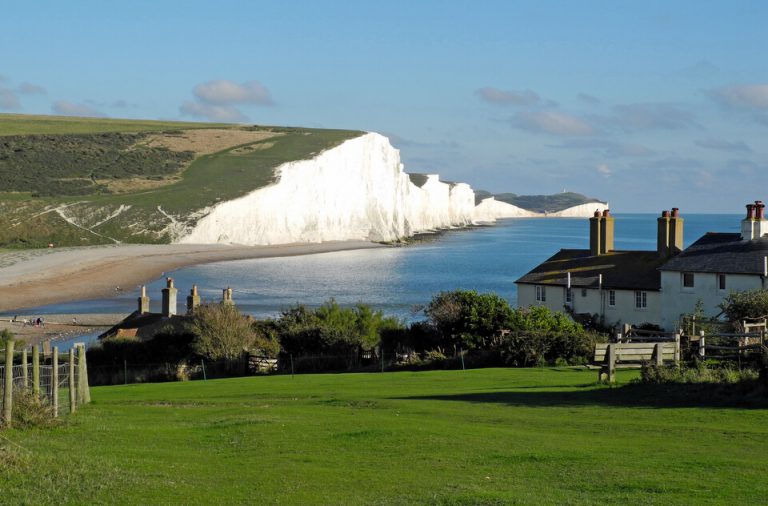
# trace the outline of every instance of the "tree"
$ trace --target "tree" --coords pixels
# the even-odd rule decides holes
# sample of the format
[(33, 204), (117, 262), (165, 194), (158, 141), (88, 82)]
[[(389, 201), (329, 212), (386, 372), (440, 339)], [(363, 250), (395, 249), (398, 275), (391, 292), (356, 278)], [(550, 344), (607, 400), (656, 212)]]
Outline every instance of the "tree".
[(428, 321), (440, 336), (445, 347), (453, 348), (454, 352), (461, 346), (464, 350), (487, 347), (500, 332), (505, 329), (512, 314), (512, 310), (507, 301), (494, 293), (479, 294), (473, 290), (455, 290), (441, 293), (435, 296), (425, 310)]
[(735, 327), (740, 326), (742, 320), (758, 318), (768, 316), (768, 290), (758, 289), (746, 291), (734, 292), (729, 293), (718, 307), (721, 309), (724, 315), (731, 323)]
[(231, 360), (240, 357), (244, 351), (252, 349), (257, 341), (257, 335), (250, 321), (242, 315), (233, 304), (203, 304), (196, 309), (190, 328), (191, 332), (196, 336), (192, 346), (196, 352), (212, 360), (225, 359)]

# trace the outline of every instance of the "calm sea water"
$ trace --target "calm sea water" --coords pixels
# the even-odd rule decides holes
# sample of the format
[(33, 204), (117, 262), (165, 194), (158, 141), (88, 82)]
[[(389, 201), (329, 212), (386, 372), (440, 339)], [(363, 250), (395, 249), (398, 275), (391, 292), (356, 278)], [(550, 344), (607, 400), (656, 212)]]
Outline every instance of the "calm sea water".
[[(588, 248), (588, 221), (584, 219), (506, 219), (493, 226), (445, 232), (431, 241), (411, 246), (328, 253), (293, 257), (231, 261), (188, 267), (170, 273), (179, 289), (179, 309), (183, 308), (189, 288), (196, 283), (204, 300), (220, 301), (222, 288), (232, 286), (239, 309), (259, 317), (273, 316), (296, 302), (315, 307), (333, 296), (340, 304), (349, 305), (362, 301), (384, 311), (410, 320), (419, 317), (419, 311), (438, 291), (462, 288), (496, 292), (515, 305), (517, 296), (514, 281), (561, 248)], [(617, 214), (615, 224), (615, 245), (617, 249), (656, 249), (656, 214)], [(106, 299), (45, 306), (24, 312), (37, 314), (64, 313), (127, 313), (134, 310), (138, 287)], [(740, 224), (738, 215), (686, 215), (684, 233), (686, 246), (708, 231), (738, 232)], [(153, 310), (160, 311), (160, 289), (166, 286), (162, 277), (147, 284)]]

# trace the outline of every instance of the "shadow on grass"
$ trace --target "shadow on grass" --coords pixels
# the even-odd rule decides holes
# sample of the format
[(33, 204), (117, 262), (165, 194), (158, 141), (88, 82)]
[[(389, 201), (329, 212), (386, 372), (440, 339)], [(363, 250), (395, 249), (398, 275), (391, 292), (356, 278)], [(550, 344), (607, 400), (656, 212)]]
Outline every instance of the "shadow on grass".
[(603, 387), (592, 385), (570, 385), (571, 388), (584, 388), (579, 390), (556, 391), (546, 390), (552, 386), (543, 386), (540, 391), (514, 391), (404, 397), (398, 398), (402, 400), (433, 400), (478, 403), (504, 404), (512, 406), (546, 407), (600, 406), (623, 407), (669, 408), (690, 407), (710, 407), (763, 409), (768, 408), (768, 390), (756, 382), (736, 384), (644, 384), (634, 383), (618, 387)]

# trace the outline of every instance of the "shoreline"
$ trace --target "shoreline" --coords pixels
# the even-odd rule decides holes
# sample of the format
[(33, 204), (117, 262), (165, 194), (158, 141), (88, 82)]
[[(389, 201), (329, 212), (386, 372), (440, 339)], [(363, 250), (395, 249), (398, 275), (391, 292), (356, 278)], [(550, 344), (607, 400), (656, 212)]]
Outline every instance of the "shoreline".
[(44, 305), (92, 299), (112, 294), (118, 286), (132, 287), (160, 277), (163, 273), (193, 265), (233, 260), (282, 257), (386, 247), (385, 245), (364, 241), (336, 241), (321, 243), (304, 243), (263, 246), (203, 245), (150, 245), (138, 244), (73, 248), (65, 248), (58, 250), (22, 250), (0, 254), (0, 312), (7, 313), (17, 311), (22, 314), (26, 309)]

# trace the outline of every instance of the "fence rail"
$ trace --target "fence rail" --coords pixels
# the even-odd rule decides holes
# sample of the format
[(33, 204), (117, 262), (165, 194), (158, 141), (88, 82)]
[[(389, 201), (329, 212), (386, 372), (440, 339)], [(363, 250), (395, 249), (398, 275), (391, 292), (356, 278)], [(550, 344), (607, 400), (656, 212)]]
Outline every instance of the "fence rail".
[(31, 347), (31, 355), (27, 346), (16, 350), (16, 341), (8, 340), (3, 343), (4, 347), (0, 349), (0, 356), (5, 357), (0, 366), (0, 409), (2, 424), (7, 427), (12, 426), (14, 397), (23, 394), (32, 394), (37, 400), (51, 407), (53, 417), (57, 417), (65, 410), (73, 414), (78, 405), (90, 403), (90, 395), (85, 348), (84, 344), (79, 343), (64, 356), (60, 357), (58, 347), (53, 347), (49, 353), (41, 353), (43, 347), (39, 345)]

